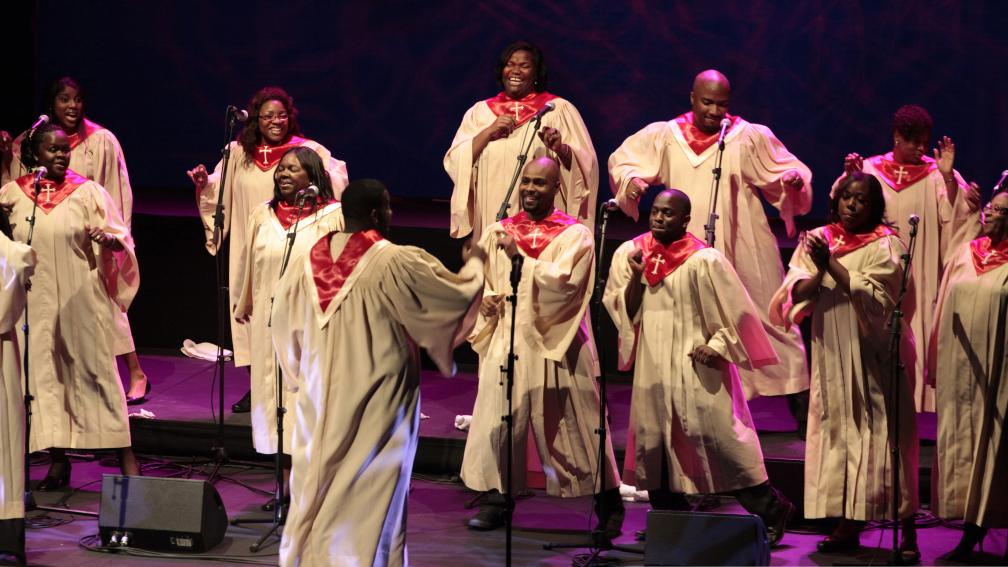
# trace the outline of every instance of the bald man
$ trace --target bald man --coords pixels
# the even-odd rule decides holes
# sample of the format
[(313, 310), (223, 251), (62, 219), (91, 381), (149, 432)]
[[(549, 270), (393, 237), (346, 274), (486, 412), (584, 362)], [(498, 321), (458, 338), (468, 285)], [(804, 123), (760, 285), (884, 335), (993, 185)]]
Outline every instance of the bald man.
[(756, 310), (733, 269), (722, 254), (685, 230), (691, 219), (691, 200), (682, 192), (671, 188), (657, 195), (650, 214), (650, 231), (622, 244), (614, 254), (603, 302), (617, 328), (619, 339), (619, 361), (622, 371), (634, 367), (632, 402), (636, 487), (647, 490), (653, 509), (690, 509), (684, 494), (709, 493), (732, 493), (749, 512), (763, 518), (771, 545), (778, 544), (795, 506), (769, 484), (760, 445), (739, 378), (739, 369), (753, 370), (778, 362)]
[[(501, 368), (506, 364), (510, 341), (511, 308), (504, 300), (511, 292), (512, 257), (522, 257), (514, 340), (515, 366), (513, 393), (513, 444), (512, 491), (525, 487), (526, 445), (530, 428), (545, 472), (547, 494), (573, 498), (596, 492), (598, 479), (598, 420), (600, 399), (596, 387), (599, 366), (587, 309), (593, 286), (594, 246), (590, 230), (553, 205), (561, 184), (558, 162), (546, 156), (529, 163), (522, 172), (519, 188), (520, 213), (489, 226), (480, 241), (480, 247), (487, 251), (484, 292), (478, 321), (469, 339), (480, 358), (478, 393), (465, 449), (461, 476), (468, 488), (488, 493), (480, 510), (467, 525), (480, 531), (503, 526), (508, 506), (501, 494), (505, 483), (506, 429), (501, 417), (507, 413), (506, 393)], [(597, 530), (609, 537), (619, 536), (624, 514), (611, 438), (607, 436), (604, 467), (606, 489), (595, 506), (599, 519)]]
[(629, 216), (637, 220), (639, 201), (652, 184), (678, 188), (691, 199), (694, 213), (687, 228), (694, 234), (703, 235), (712, 197), (712, 182), (721, 122), (726, 118), (729, 122), (722, 165), (722, 174), (716, 209), (715, 247), (733, 266), (755, 304), (760, 307), (760, 317), (781, 362), (758, 370), (739, 369), (747, 397), (788, 394), (808, 390), (809, 376), (803, 344), (796, 326), (782, 330), (770, 324), (766, 310), (772, 296), (783, 280), (783, 268), (776, 240), (769, 227), (760, 195), (778, 209), (790, 236), (795, 234), (794, 216), (808, 212), (812, 202), (810, 170), (784, 147), (768, 128), (729, 114), (731, 87), (727, 77), (715, 70), (706, 70), (696, 76), (690, 96), (692, 110), (669, 121), (651, 124), (628, 138), (609, 158), (610, 183), (620, 207)]

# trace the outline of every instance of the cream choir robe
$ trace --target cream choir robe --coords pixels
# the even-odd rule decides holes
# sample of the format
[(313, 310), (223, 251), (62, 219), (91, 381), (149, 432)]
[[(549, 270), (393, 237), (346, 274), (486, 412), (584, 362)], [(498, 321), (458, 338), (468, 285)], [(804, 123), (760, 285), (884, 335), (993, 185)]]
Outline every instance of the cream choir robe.
[[(294, 382), (299, 390), (296, 400), (291, 480), (292, 500), (281, 543), (281, 565), (397, 566), (406, 564), (406, 502), (419, 428), (419, 347), (424, 347), (445, 376), (452, 370), (452, 337), (482, 286), (482, 261), (472, 258), (457, 275), (446, 270), (440, 262), (422, 250), (379, 240), (360, 257), (338, 292), (323, 310), (310, 256), (287, 271), (279, 284), (271, 329), (285, 378)], [(334, 233), (319, 240), (328, 263), (341, 258), (349, 240), (356, 235)]]
[[(517, 157), (523, 150), (529, 136), (534, 137), (527, 163), (546, 154), (560, 162), (561, 189), (556, 197), (556, 206), (589, 228), (594, 228), (595, 207), (599, 173), (596, 154), (586, 127), (578, 111), (569, 101), (559, 97), (553, 99), (555, 110), (544, 115), (540, 128), (553, 127), (561, 133), (562, 139), (572, 150), (571, 169), (563, 167), (559, 157), (547, 148), (532, 129), (534, 121), (529, 120), (514, 130), (509, 137), (489, 142), (474, 164), (472, 157), (472, 139), (497, 119), (485, 100), (477, 102), (466, 112), (451, 145), (444, 158), (444, 167), (454, 184), (451, 200), (450, 235), (455, 238), (463, 238), (472, 233), (473, 242), (479, 241), (484, 230), (495, 221), (518, 162)], [(512, 194), (507, 216), (512, 216), (520, 211), (517, 184)]]
[[(770, 324), (765, 308), (783, 279), (783, 269), (777, 242), (769, 227), (760, 197), (760, 193), (779, 211), (790, 236), (794, 233), (794, 216), (807, 213), (812, 203), (811, 170), (786, 149), (767, 127), (738, 118), (727, 134), (717, 208), (715, 246), (733, 266), (753, 301), (759, 308), (765, 329), (781, 362), (754, 371), (739, 369), (747, 399), (759, 395), (779, 395), (802, 391), (809, 387), (809, 377), (804, 346), (797, 327), (779, 328)], [(676, 121), (652, 123), (628, 138), (609, 158), (609, 171), (611, 187), (622, 210), (634, 219), (638, 219), (638, 201), (629, 196), (630, 181), (636, 176), (651, 184), (660, 184), (686, 192), (692, 202), (692, 215), (687, 230), (696, 235), (704, 235), (712, 196), (712, 182), (717, 144), (712, 145), (698, 155), (691, 149)], [(796, 169), (805, 183), (800, 191), (785, 189), (781, 182), (782, 175)]]
[[(112, 132), (100, 125), (84, 118), (84, 134), (76, 134), (70, 137), (72, 147), (69, 166), (73, 171), (103, 187), (110, 195), (127, 228), (131, 227), (133, 208), (133, 196), (123, 151), (119, 142)], [(126, 312), (114, 309), (112, 313), (115, 323), (112, 327), (113, 348), (116, 355), (134, 352), (135, 348), (130, 325)], [(14, 141), (13, 148), (14, 158), (10, 167), (10, 178), (4, 176), (4, 183), (31, 172), (20, 162), (20, 146), (25, 132)]]
[[(30, 388), (33, 395), (30, 447), (34, 451), (50, 448), (117, 448), (131, 445), (124, 393), (119, 377), (112, 342), (113, 312), (127, 310), (139, 286), (139, 274), (131, 236), (108, 193), (94, 182), (80, 179), (81, 185), (47, 213), (40, 207), (37, 212), (32, 244), (38, 259), (29, 300), (30, 329), (29, 358)], [(28, 232), (27, 218), (32, 214), (32, 201), (15, 181), (0, 187), (0, 205), (13, 207), (11, 218), (15, 240), (25, 242)], [(125, 250), (116, 252), (92, 242), (85, 231), (85, 225), (100, 228), (120, 242)], [(75, 173), (67, 171), (68, 181)]]
[(933, 338), (929, 348), (928, 374), (937, 384), (938, 435), (936, 453), (937, 472), (933, 479), (935, 511), (941, 518), (960, 519), (988, 528), (1008, 528), (1008, 451), (1005, 447), (1004, 417), (1008, 408), (1008, 334), (1006, 330), (1006, 309), (1008, 305), (1008, 262), (979, 275), (974, 268), (970, 244), (964, 244), (949, 261), (940, 290)]
[[(530, 425), (545, 477), (547, 494), (572, 497), (590, 494), (597, 489), (599, 397), (596, 385), (599, 368), (587, 308), (593, 285), (594, 248), (591, 232), (581, 224), (571, 224), (545, 247), (537, 259), (522, 252), (524, 258), (518, 292), (515, 346), (516, 356), (513, 391), (514, 440), (512, 490), (524, 487), (528, 430)], [(505, 428), (500, 416), (507, 414), (507, 401), (500, 368), (507, 360), (511, 322), (510, 305), (504, 302), (500, 316), (487, 318), (481, 314), (469, 339), (480, 358), (478, 391), (463, 458), (461, 477), (467, 487), (478, 491), (503, 490), (507, 448)], [(479, 244), (488, 252), (484, 297), (510, 295), (511, 259), (497, 245), (503, 229), (500, 223), (494, 223), (485, 232)], [(606, 487), (620, 485), (610, 435), (606, 447)]]
[[(975, 237), (979, 229), (979, 215), (977, 211), (970, 212), (965, 197), (968, 186), (958, 172), (954, 172), (960, 192), (954, 205), (950, 204), (945, 183), (937, 167), (932, 167), (925, 177), (897, 191), (893, 188), (896, 181), (881, 173), (876, 165), (881, 157), (892, 158), (891, 152), (885, 156), (876, 156), (864, 160), (863, 171), (875, 176), (881, 182), (886, 203), (886, 217), (906, 240), (910, 232), (909, 218), (912, 213), (920, 218), (911, 269), (915, 290), (915, 309), (910, 325), (916, 338), (916, 362), (912, 376), (914, 383), (914, 398), (917, 411), (935, 411), (935, 387), (924, 382), (924, 366), (928, 340), (932, 335), (933, 319), (936, 315), (936, 302), (939, 286), (947, 259), (958, 247)], [(933, 164), (933, 160), (925, 156), (925, 163)], [(834, 190), (842, 177), (834, 183)]]
[[(891, 518), (891, 464), (888, 440), (891, 373), (888, 323), (898, 295), (902, 273), (900, 257), (907, 249), (896, 235), (885, 236), (837, 258), (850, 274), (851, 295), (841, 292), (830, 275), (826, 274), (815, 298), (795, 304), (790, 297), (797, 282), (811, 278), (817, 270), (801, 243), (795, 251), (786, 280), (773, 298), (769, 313), (775, 324), (792, 325), (812, 312), (812, 375), (805, 458), (804, 514), (806, 518), (840, 517), (855, 520), (879, 520)], [(910, 382), (905, 373), (900, 376), (901, 517), (911, 516), (918, 509), (918, 441)], [(911, 290), (905, 303), (901, 361), (909, 366), (914, 355), (912, 331), (907, 324), (912, 310)], [(822, 227), (812, 233), (823, 235)]]
[[(228, 266), (228, 279), (231, 313), (237, 303), (241, 284), (239, 263), (243, 252), (248, 245), (246, 230), (249, 217), (254, 207), (273, 198), (275, 165), (264, 171), (252, 160), (248, 158), (243, 148), (236, 142), (230, 142), (230, 155), (223, 194), (223, 238), (230, 236)], [(217, 204), (219, 181), (223, 173), (223, 159), (216, 164), (204, 189), (197, 194), (198, 208), (205, 230), (207, 250), (214, 256), (218, 249), (214, 244), (214, 215)], [(313, 140), (304, 140), (301, 145), (318, 152), (329, 175), (337, 201), (348, 183), (346, 163), (332, 157), (328, 150)], [(235, 366), (249, 366), (251, 362), (249, 327), (238, 324), (232, 317), (231, 326)]]
[[(632, 402), (636, 463), (636, 487), (643, 490), (662, 488), (662, 458), (666, 458), (669, 491), (693, 493), (719, 493), (750, 487), (768, 481), (762, 453), (736, 367), (751, 368), (778, 362), (757, 311), (732, 267), (718, 251), (709, 247), (695, 252), (656, 286), (646, 286), (639, 311), (629, 316), (623, 295), (628, 285), (634, 285), (628, 259), (638, 247), (633, 240), (620, 245), (614, 255), (603, 301), (618, 331), (620, 368), (626, 370), (634, 364)], [(693, 361), (688, 355), (699, 345), (709, 346), (730, 362), (719, 369)]]
[[(234, 315), (236, 319), (249, 316), (250, 351), (251, 361), (251, 419), (255, 451), (264, 454), (275, 454), (277, 450), (276, 422), (277, 378), (273, 345), (269, 327), (270, 313), (287, 243), (287, 232), (267, 202), (253, 209), (247, 227), (247, 247), (241, 259), (239, 297)], [(307, 250), (323, 235), (343, 229), (343, 219), (340, 204), (333, 203), (304, 218), (298, 223), (296, 237), (287, 268), (299, 267)], [(284, 453), (291, 454), (291, 435), (293, 428), (293, 415), (289, 410), (284, 416)], [(293, 408), (292, 398), (294, 391), (284, 391), (284, 408)]]
[(21, 358), (18, 346), (18, 319), (23, 313), (26, 298), (25, 285), (34, 270), (36, 263), (35, 255), (27, 245), (10, 240), (0, 232), (0, 368), (2, 383), (0, 390), (0, 439), (4, 445), (0, 449), (0, 520), (24, 517), (24, 403), (21, 372)]

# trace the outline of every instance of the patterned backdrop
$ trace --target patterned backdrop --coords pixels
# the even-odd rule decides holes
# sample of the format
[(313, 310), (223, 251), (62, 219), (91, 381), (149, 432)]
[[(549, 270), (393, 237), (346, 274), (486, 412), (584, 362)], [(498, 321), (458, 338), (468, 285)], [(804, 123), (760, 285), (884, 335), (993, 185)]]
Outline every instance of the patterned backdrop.
[(88, 116), (115, 131), (124, 146), (134, 183), (140, 187), (188, 187), (184, 171), (200, 161), (212, 167), (223, 141), (222, 117), (226, 104), (244, 105), (252, 91), (265, 84), (281, 84), (295, 96), (305, 131), (347, 162), (352, 177), (372, 176), (386, 180), (394, 194), (448, 198), (452, 186), (440, 163), (464, 111), (475, 101), (498, 92), (491, 69), (503, 45), (520, 37), (538, 43), (546, 54), (552, 91), (572, 101), (583, 114), (602, 164), (625, 137), (650, 122), (668, 119), (687, 109), (691, 78), (705, 67), (719, 68), (733, 81), (733, 112), (771, 127), (784, 143), (814, 170), (817, 214), (825, 211), (827, 191), (849, 151), (871, 154), (891, 149), (890, 115), (901, 104), (916, 101), (933, 112), (937, 135), (951, 135), (959, 148), (957, 168), (988, 190), (1008, 161), (1007, 3), (894, 1), (884, 4), (824, 0), (800, 2), (739, 1), (691, 3), (577, 0), (569, 2), (267, 2), (263, 1), (81, 2), (39, 0), (35, 5), (35, 92), (61, 73), (76, 75), (89, 90)]

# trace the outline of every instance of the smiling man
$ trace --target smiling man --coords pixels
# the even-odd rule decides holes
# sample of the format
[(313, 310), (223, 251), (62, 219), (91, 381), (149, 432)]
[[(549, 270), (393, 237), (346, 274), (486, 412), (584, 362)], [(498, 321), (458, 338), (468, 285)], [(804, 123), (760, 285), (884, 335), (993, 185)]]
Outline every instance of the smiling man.
[[(715, 165), (721, 121), (728, 120), (718, 201), (715, 246), (733, 266), (756, 305), (765, 307), (783, 279), (783, 268), (776, 240), (769, 227), (760, 195), (778, 209), (790, 235), (795, 234), (793, 216), (808, 213), (812, 202), (810, 169), (789, 152), (767, 127), (752, 123), (728, 113), (732, 93), (728, 79), (717, 70), (707, 70), (697, 74), (690, 93), (691, 111), (666, 122), (653, 123), (628, 138), (609, 158), (610, 185), (623, 212), (637, 220), (639, 202), (652, 184), (678, 188), (690, 198), (695, 212), (687, 228), (694, 234), (703, 235), (712, 196), (712, 169)], [(808, 389), (809, 378), (804, 350), (797, 327), (782, 330), (769, 325), (765, 308), (760, 308), (760, 314), (781, 363), (755, 371), (741, 370), (741, 377), (747, 396), (788, 394)]]
[[(501, 417), (507, 410), (505, 384), (501, 379), (501, 367), (506, 363), (510, 345), (511, 309), (504, 299), (511, 293), (512, 258), (521, 256), (521, 277), (518, 285), (514, 351), (516, 355), (513, 392), (514, 453), (512, 490), (525, 487), (525, 458), (529, 427), (545, 474), (547, 494), (570, 498), (595, 493), (598, 462), (597, 418), (600, 400), (594, 383), (600, 368), (586, 312), (593, 285), (594, 246), (591, 232), (574, 218), (555, 207), (554, 202), (560, 186), (560, 164), (545, 156), (528, 164), (522, 172), (519, 188), (521, 213), (489, 226), (479, 245), (488, 252), (483, 300), (477, 324), (469, 339), (480, 358), (479, 387), (462, 466), (462, 479), (469, 488), (487, 493), (483, 506), (468, 524), (470, 528), (484, 530), (503, 526), (507, 506), (501, 494), (505, 481), (506, 429)], [(605, 470), (607, 490), (595, 507), (600, 519), (597, 528), (610, 538), (619, 535), (624, 515), (612, 445), (607, 441)]]

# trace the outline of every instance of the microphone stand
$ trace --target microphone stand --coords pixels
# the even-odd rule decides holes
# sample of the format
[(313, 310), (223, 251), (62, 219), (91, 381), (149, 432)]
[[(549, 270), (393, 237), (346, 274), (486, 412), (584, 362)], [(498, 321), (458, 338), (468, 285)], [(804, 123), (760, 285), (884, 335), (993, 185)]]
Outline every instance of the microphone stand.
[(506, 435), (506, 458), (505, 489), (503, 495), (505, 506), (506, 556), (505, 566), (512, 566), (512, 541), (513, 515), (515, 507), (512, 488), (513, 464), (513, 435), (514, 431), (513, 414), (513, 398), (515, 363), (518, 358), (515, 353), (516, 310), (518, 289), (520, 281), (524, 258), (518, 253), (511, 258), (512, 266), (510, 277), (512, 292), (506, 299), (511, 305), (511, 314), (508, 355), (505, 364), (500, 367), (504, 381), (507, 404), (507, 413), (500, 418), (505, 423)]
[(710, 210), (707, 224), (705, 224), (705, 230), (706, 242), (709, 247), (714, 247), (715, 239), (715, 230), (716, 222), (719, 217), (716, 211), (722, 170), (722, 163), (725, 146), (724, 136), (718, 142), (718, 148), (715, 160), (715, 167), (713, 168), (712, 191), (712, 199), (710, 205)]
[(527, 158), (531, 145), (535, 138), (535, 134), (539, 129), (543, 114), (537, 114), (532, 131), (533, 132), (526, 143), (522, 152), (517, 157), (517, 164), (506, 194), (497, 213), (496, 220), (499, 221), (506, 217), (510, 204), (510, 200), (519, 177)]
[[(31, 394), (29, 364), (30, 358), (29, 337), (30, 333), (29, 316), (29, 303), (26, 295), (23, 330), (24, 344), (22, 372), (23, 376), (25, 421), (24, 434), (24, 462), (23, 466), (24, 486), (24, 500), (25, 512), (39, 510), (66, 513), (94, 517), (98, 517), (98, 513), (72, 509), (37, 505), (29, 488), (30, 466), (29, 459), (30, 455), (31, 403), (35, 397)], [(26, 218), (29, 226), (27, 238), (25, 244), (31, 247), (37, 214), (38, 199), (40, 191), (41, 177), (34, 182), (34, 195), (31, 216)]]
[(215, 260), (216, 280), (218, 291), (218, 311), (217, 356), (215, 368), (215, 378), (219, 380), (217, 434), (214, 445), (210, 449), (215, 466), (208, 477), (207, 482), (215, 482), (221, 466), (228, 463), (229, 459), (224, 443), (224, 401), (225, 359), (223, 343), (229, 324), (230, 300), (228, 284), (225, 280), (225, 258), (221, 248), (224, 228), (223, 196), (226, 183), (230, 157), (230, 144), (233, 138), (233, 130), (237, 121), (230, 107), (226, 113), (226, 140), (222, 151), (222, 165), (221, 176), (218, 184), (216, 206), (213, 218), (214, 222), (212, 242), (215, 250)]
[[(283, 400), (283, 391), (284, 387), (282, 373), (275, 351), (274, 350), (276, 414), (276, 420), (277, 448), (274, 460), (275, 485), (274, 502), (274, 514), (272, 519), (236, 519), (231, 521), (231, 525), (271, 523), (271, 527), (254, 543), (250, 547), (250, 552), (255, 553), (260, 550), (267, 539), (276, 533), (279, 528), (285, 524), (288, 509), (285, 503), (285, 494), (282, 465), (284, 442), (284, 417), (287, 412)], [(282, 279), (291, 257), (297, 233), (299, 222), (305, 206), (306, 196), (298, 196), (299, 208), (295, 221), (287, 233), (284, 253), (280, 270), (277, 279), (278, 283)], [(273, 306), (276, 296), (272, 296), (270, 300), (270, 312), (267, 325), (271, 327)]]
[[(592, 499), (599, 504), (599, 511), (602, 512), (602, 497), (606, 490), (606, 446), (608, 431), (606, 426), (607, 414), (607, 380), (604, 354), (607, 350), (597, 348), (597, 342), (601, 334), (601, 322), (602, 302), (608, 274), (601, 269), (604, 258), (607, 226), (610, 211), (605, 201), (600, 205), (601, 221), (596, 232), (595, 286), (593, 292), (590, 310), (593, 335), (595, 337), (600, 369), (599, 382), (599, 395), (600, 399), (597, 434), (599, 438), (597, 472), (599, 479), (599, 488)], [(610, 559), (600, 555), (603, 551), (613, 550), (637, 554), (643, 554), (642, 550), (636, 548), (614, 545), (604, 532), (590, 534), (590, 542), (586, 545), (579, 543), (545, 543), (542, 548), (549, 550), (568, 548), (587, 548), (593, 550), (587, 557), (577, 559), (575, 565), (582, 567), (610, 564)]]
[(892, 490), (891, 509), (893, 521), (893, 542), (892, 565), (903, 565), (902, 555), (899, 550), (899, 532), (900, 528), (899, 507), (901, 497), (900, 484), (900, 402), (899, 398), (901, 373), (903, 366), (900, 361), (900, 346), (902, 330), (902, 305), (910, 276), (910, 269), (917, 236), (917, 223), (911, 222), (910, 238), (907, 252), (902, 255), (904, 266), (900, 288), (890, 320), (890, 341), (889, 345), (890, 367), (890, 386), (889, 390), (890, 400), (888, 406), (890, 429), (890, 453), (892, 461), (891, 478)]

